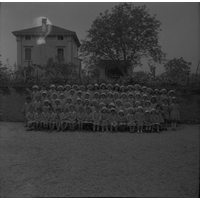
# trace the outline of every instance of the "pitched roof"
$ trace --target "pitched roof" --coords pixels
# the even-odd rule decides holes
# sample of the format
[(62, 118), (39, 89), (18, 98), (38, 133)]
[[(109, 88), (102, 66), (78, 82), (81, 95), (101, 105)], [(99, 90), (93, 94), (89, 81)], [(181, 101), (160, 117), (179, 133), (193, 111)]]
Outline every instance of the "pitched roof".
[[(52, 25), (47, 24), (47, 30), (50, 30), (48, 35), (62, 35), (73, 36), (76, 41), (78, 46), (80, 46), (80, 42), (76, 34), (76, 32), (72, 31)], [(12, 31), (13, 35), (17, 36), (22, 35), (45, 35), (43, 31), (42, 33), (42, 26), (39, 26), (37, 27), (26, 29), (21, 30), (17, 31)]]

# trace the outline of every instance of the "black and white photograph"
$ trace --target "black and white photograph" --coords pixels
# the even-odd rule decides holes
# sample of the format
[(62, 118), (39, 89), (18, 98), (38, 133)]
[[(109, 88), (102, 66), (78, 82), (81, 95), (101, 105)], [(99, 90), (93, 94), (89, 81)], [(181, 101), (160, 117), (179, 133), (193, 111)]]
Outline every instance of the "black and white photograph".
[(145, 198), (199, 198), (199, 148), (200, 116), (200, 2), (105, 2), (6, 2), (0, 2), (0, 189), (0, 198)]

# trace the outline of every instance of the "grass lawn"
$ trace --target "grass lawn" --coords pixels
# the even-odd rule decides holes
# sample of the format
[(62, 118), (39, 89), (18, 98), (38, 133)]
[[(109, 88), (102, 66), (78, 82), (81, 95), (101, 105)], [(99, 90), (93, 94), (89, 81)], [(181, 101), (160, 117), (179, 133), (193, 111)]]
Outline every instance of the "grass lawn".
[(144, 133), (140, 134), (100, 132), (96, 133), (91, 132), (87, 133), (83, 132), (54, 132), (50, 133), (38, 131), (39, 132), (26, 132), (23, 123), (18, 123), (0, 122), (0, 138), (1, 154), (0, 171), (0, 197), (181, 197), (198, 197), (199, 193), (199, 125), (180, 125), (177, 131), (164, 131), (160, 133)]

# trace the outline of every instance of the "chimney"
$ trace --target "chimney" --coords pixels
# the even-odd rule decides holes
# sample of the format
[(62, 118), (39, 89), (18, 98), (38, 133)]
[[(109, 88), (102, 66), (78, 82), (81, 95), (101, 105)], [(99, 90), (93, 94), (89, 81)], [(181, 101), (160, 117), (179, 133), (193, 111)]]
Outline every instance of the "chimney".
[(44, 18), (42, 20), (42, 32), (45, 32), (46, 34), (47, 28), (47, 20), (48, 19)]

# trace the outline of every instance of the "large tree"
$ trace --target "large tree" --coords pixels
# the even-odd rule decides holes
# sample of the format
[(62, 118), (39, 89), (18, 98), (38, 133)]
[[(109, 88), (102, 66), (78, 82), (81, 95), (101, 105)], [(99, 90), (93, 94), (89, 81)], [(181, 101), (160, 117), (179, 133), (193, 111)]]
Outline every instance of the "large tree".
[(152, 16), (148, 13), (146, 6), (136, 6), (132, 3), (122, 3), (115, 6), (110, 13), (107, 9), (103, 14), (101, 13), (94, 21), (90, 29), (87, 31), (88, 33), (85, 40), (82, 41), (81, 51), (81, 55), (87, 64), (96, 64), (103, 60), (111, 60), (114, 66), (124, 74), (126, 73), (126, 66), (131, 65), (135, 66), (141, 64), (141, 58), (145, 57), (155, 62), (161, 63), (165, 56), (165, 55), (162, 51), (158, 41), (158, 35), (160, 30), (161, 22), (156, 19), (156, 15)]

